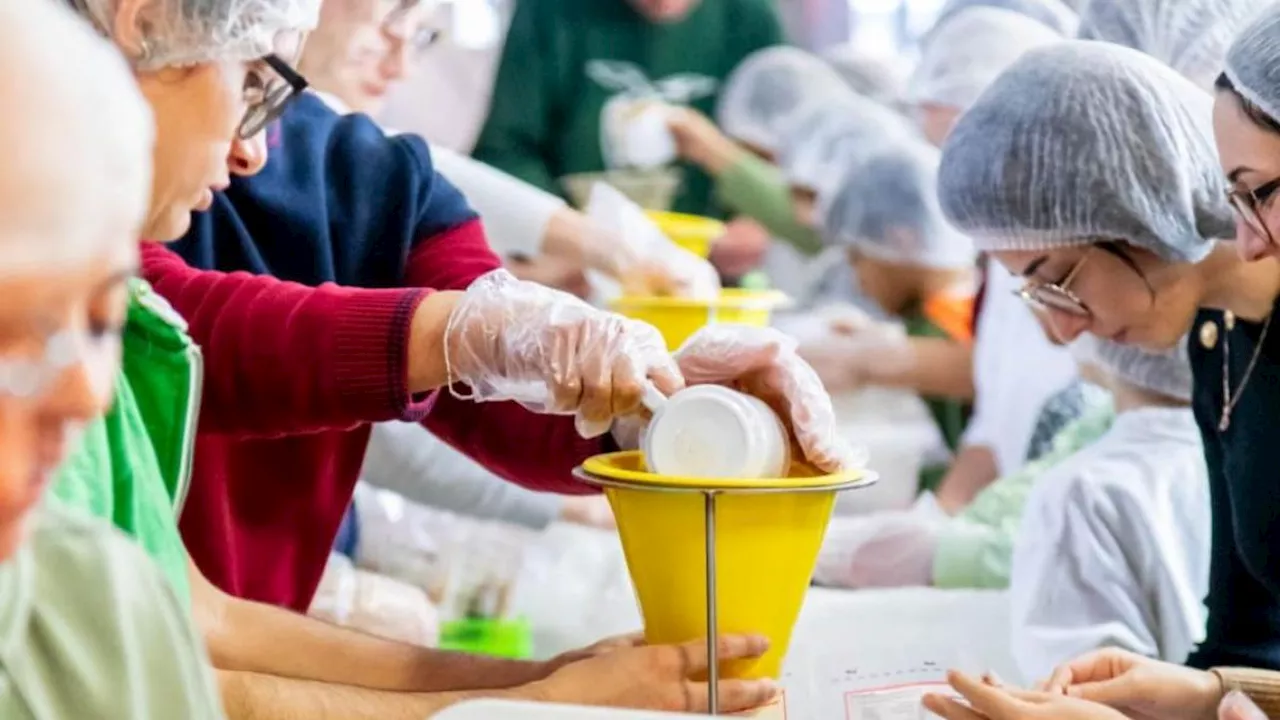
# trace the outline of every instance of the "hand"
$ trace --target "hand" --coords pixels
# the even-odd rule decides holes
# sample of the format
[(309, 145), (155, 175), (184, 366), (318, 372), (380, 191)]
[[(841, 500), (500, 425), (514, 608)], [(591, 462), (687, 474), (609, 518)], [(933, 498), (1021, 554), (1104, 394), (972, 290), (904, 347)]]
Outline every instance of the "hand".
[(915, 361), (909, 337), (901, 326), (874, 320), (863, 313), (836, 318), (831, 321), (829, 334), (803, 343), (798, 349), (800, 356), (814, 368), (827, 390), (832, 393), (847, 393), (875, 384), (885, 377), (901, 371)]
[(923, 703), (927, 710), (947, 720), (1125, 720), (1125, 715), (1104, 705), (1059, 694), (1006, 689), (991, 680), (982, 681), (952, 670), (948, 675), (948, 683), (968, 702), (968, 706), (952, 698), (937, 694), (926, 694)]
[[(709, 707), (709, 684), (690, 679), (705, 672), (708, 665), (705, 641), (696, 641), (678, 646), (652, 646), (622, 647), (566, 666), (528, 689), (541, 701), (581, 705), (673, 712), (706, 713)], [(774, 700), (779, 691), (773, 681), (722, 680), (719, 684), (720, 711), (726, 713), (740, 712), (760, 707)], [(720, 661), (758, 658), (768, 650), (768, 640), (755, 636), (722, 636), (719, 641)]]
[(542, 254), (529, 259), (510, 259), (504, 264), (517, 279), (533, 282), (566, 292), (580, 298), (586, 298), (590, 291), (590, 287), (586, 278), (583, 265), (562, 257)]
[(594, 496), (570, 496), (564, 498), (559, 519), (564, 522), (602, 530), (613, 530), (617, 527), (615, 518), (608, 500), (604, 496), (596, 495)]
[(722, 133), (710, 119), (695, 110), (682, 107), (671, 107), (668, 111), (668, 128), (675, 139), (679, 156), (700, 166), (710, 174), (718, 174), (734, 162), (744, 150)]
[(1267, 716), (1261, 710), (1249, 697), (1238, 691), (1233, 691), (1226, 696), (1219, 706), (1218, 715), (1218, 720), (1268, 720)]
[[(823, 553), (832, 553), (842, 557), (845, 573), (840, 585), (856, 588), (912, 587), (930, 586), (933, 575), (933, 561), (937, 546), (937, 524), (908, 511), (897, 511), (859, 518), (834, 518), (823, 545)], [(857, 530), (849, 546), (839, 547), (842, 537), (842, 521), (860, 520), (872, 526), (869, 531)]]
[(795, 341), (775, 329), (732, 325), (711, 325), (702, 329), (683, 344), (674, 357), (688, 384), (719, 384), (732, 387), (761, 399), (771, 407), (788, 427), (799, 446), (801, 456), (816, 467), (828, 472), (861, 467), (866, 458), (846, 444), (837, 432), (835, 414), (830, 398), (814, 370), (796, 353)]
[(1043, 688), (1048, 692), (1105, 704), (1139, 720), (1210, 720), (1215, 717), (1224, 692), (1221, 682), (1214, 674), (1156, 660), (1118, 649), (1105, 649), (1088, 654), (1056, 669)]
[(596, 309), (575, 297), (532, 283), (519, 281), (501, 269), (477, 279), (454, 306), (446, 325), (444, 346), (449, 384), (462, 383), (470, 387), (470, 398), (479, 401), (516, 401), (536, 412), (576, 415), (578, 431), (585, 437), (594, 437), (608, 431), (614, 419), (640, 409), (644, 383), (651, 380), (664, 395), (682, 388), (684, 382), (658, 331), (648, 325)]
[(747, 218), (737, 218), (727, 223), (725, 234), (715, 241), (712, 247), (710, 257), (711, 264), (725, 276), (733, 278), (740, 277), (759, 267), (772, 241), (770, 234), (767, 230), (754, 221)]

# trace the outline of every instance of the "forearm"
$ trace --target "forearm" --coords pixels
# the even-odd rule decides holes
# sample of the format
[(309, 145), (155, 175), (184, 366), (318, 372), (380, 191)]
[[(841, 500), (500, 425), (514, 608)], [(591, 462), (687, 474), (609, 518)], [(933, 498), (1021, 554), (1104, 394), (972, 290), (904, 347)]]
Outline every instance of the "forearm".
[(972, 400), (975, 393), (973, 379), (973, 354), (971, 346), (944, 338), (910, 337), (912, 361), (900, 363), (885, 363), (870, 369), (870, 384), (882, 386), (909, 389), (926, 396), (963, 400)]
[(998, 478), (998, 472), (994, 454), (987, 446), (965, 445), (957, 455), (950, 469), (939, 486), (936, 494), (939, 505), (950, 514), (955, 515), (969, 505), (976, 495)]
[(814, 255), (822, 251), (824, 244), (816, 231), (801, 224), (797, 217), (788, 185), (778, 168), (739, 149), (737, 155), (718, 172), (712, 173), (716, 181), (716, 193), (725, 205), (736, 212), (742, 213), (761, 223), (769, 232), (792, 245), (805, 254)]
[(531, 699), (525, 691), (513, 690), (470, 691), (435, 693), (397, 693), (245, 672), (219, 671), (218, 676), (224, 707), (229, 720), (424, 720), (453, 705), (472, 699)]

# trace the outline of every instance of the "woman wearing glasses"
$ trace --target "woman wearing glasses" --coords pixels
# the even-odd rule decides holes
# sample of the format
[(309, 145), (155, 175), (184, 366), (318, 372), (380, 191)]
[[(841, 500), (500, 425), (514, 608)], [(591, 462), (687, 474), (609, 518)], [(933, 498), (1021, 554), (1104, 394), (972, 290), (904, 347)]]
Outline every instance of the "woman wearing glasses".
[[(1280, 539), (1275, 502), (1275, 419), (1280, 412), (1280, 342), (1267, 331), (1280, 288), (1280, 270), (1275, 263), (1247, 263), (1231, 244), (1233, 218), (1212, 140), (1213, 98), (1160, 63), (1126, 49), (1077, 41), (1033, 53), (1004, 75), (958, 125), (945, 150), (940, 177), (940, 197), (950, 218), (1026, 284), (1021, 293), (1064, 340), (1086, 333), (1151, 349), (1171, 348), (1187, 338), (1194, 380), (1193, 406), (1205, 450), (1213, 516), (1206, 638), (1188, 660), (1195, 667), (1245, 666), (1280, 669), (1280, 567), (1271, 559)], [(1077, 660), (1054, 677), (1055, 696), (1015, 696), (974, 687), (966, 678), (956, 678), (956, 686), (994, 717), (1030, 701), (1070, 704), (1080, 697), (1100, 700), (1130, 714), (1182, 718), (1208, 717), (1231, 687), (1260, 688), (1257, 675), (1219, 669), (1209, 673), (1178, 669), (1113, 650)], [(1091, 566), (1143, 568), (1143, 559), (1120, 553), (1114, 558), (1099, 556)], [(1274, 36), (1280, 10), (1274, 10), (1242, 37)], [(973, 717), (959, 706), (936, 697), (928, 703), (951, 718)], [(1088, 717), (1116, 716), (1103, 707), (1073, 708)], [(1182, 518), (1167, 516), (1164, 532), (1182, 533)], [(1129, 515), (1123, 507), (1095, 506), (1094, 512)], [(1235, 101), (1219, 94), (1219, 104)]]

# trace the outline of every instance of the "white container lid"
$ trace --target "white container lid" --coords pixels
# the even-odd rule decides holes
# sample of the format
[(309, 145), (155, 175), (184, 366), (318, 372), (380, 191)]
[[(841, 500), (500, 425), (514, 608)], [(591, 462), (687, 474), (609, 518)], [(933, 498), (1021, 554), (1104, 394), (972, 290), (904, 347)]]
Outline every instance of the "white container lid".
[(661, 475), (702, 478), (756, 478), (785, 476), (790, 464), (790, 451), (788, 435), (780, 420), (762, 400), (716, 385), (701, 385), (684, 389), (671, 397), (655, 414), (641, 443), (649, 470)]

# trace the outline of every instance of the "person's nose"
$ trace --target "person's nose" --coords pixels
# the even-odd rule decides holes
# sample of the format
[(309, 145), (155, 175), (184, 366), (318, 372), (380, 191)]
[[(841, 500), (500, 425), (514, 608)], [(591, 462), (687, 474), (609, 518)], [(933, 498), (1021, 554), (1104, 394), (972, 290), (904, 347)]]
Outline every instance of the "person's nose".
[(380, 71), (383, 81), (392, 82), (405, 78), (409, 72), (410, 60), (410, 42), (402, 39), (396, 39), (391, 42), (387, 55), (381, 64)]
[(99, 357), (97, 353), (91, 351), (60, 372), (39, 402), (39, 407), (42, 419), (60, 423), (73, 422), (87, 422), (104, 413), (110, 404), (114, 385), (114, 375), (119, 365), (108, 357)]
[(1050, 328), (1058, 341), (1063, 344), (1068, 344), (1074, 341), (1088, 330), (1091, 323), (1090, 318), (1054, 309), (1047, 310)]
[(228, 158), (228, 165), (230, 172), (238, 176), (247, 177), (254, 175), (262, 170), (268, 160), (267, 135), (267, 130), (259, 132), (249, 139), (236, 138), (232, 143)]
[(1278, 252), (1277, 248), (1271, 244), (1265, 236), (1257, 231), (1251, 224), (1241, 219), (1236, 219), (1236, 249), (1241, 260), (1245, 262), (1255, 262)]

